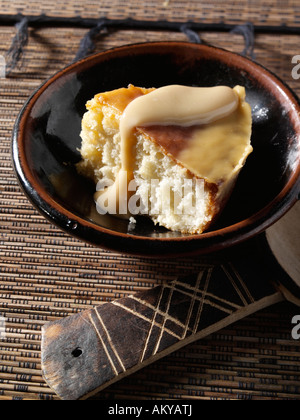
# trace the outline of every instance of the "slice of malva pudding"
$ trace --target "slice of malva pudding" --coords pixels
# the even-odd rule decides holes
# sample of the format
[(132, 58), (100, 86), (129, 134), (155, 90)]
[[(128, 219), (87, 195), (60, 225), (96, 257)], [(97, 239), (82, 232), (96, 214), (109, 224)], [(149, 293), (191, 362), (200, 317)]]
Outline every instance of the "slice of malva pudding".
[(77, 166), (78, 172), (95, 181), (98, 191), (95, 196), (99, 209), (124, 217), (131, 218), (138, 213), (149, 216), (154, 223), (173, 231), (192, 234), (200, 234), (208, 229), (223, 209), (233, 189), (239, 174), (252, 150), (251, 139), (252, 122), (250, 105), (245, 101), (245, 88), (240, 86), (232, 88), (221, 86), (210, 88), (197, 88), (175, 85), (167, 86), (157, 89), (147, 89), (129, 85), (128, 87), (98, 94), (87, 103), (87, 111), (82, 118), (81, 147), (82, 160)]

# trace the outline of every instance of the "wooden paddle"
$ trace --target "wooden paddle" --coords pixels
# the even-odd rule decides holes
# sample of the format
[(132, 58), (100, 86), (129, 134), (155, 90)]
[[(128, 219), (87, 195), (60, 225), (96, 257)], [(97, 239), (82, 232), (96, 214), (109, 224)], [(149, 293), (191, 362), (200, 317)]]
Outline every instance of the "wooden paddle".
[(87, 398), (123, 378), (184, 346), (219, 330), (255, 312), (286, 299), (300, 306), (300, 217), (300, 204), (297, 204), (286, 216), (264, 234), (238, 247), (217, 256), (217, 263), (208, 266), (200, 272), (191, 276), (178, 278), (172, 282), (86, 311), (57, 321), (45, 324), (42, 331), (42, 368), (44, 377), (48, 384), (62, 399), (70, 400)]

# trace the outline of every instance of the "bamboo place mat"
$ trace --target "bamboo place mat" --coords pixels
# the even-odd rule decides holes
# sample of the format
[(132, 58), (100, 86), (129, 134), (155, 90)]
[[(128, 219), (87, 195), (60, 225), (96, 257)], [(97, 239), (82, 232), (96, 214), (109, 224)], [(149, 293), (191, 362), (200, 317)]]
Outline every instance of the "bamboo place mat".
[[(29, 28), (29, 41), (22, 58), (16, 69), (5, 79), (0, 79), (0, 314), (5, 319), (5, 337), (0, 340), (0, 399), (59, 399), (42, 379), (40, 359), (41, 327), (45, 322), (55, 320), (105, 302), (143, 290), (173, 279), (180, 274), (197, 272), (205, 263), (205, 258), (190, 258), (158, 260), (129, 257), (93, 247), (67, 235), (41, 217), (28, 201), (18, 185), (13, 171), (10, 152), (11, 134), (15, 119), (28, 96), (46, 79), (73, 60), (86, 29), (71, 27)], [(300, 310), (291, 304), (281, 303), (238, 322), (234, 325), (182, 349), (112, 386), (93, 398), (106, 399), (299, 399), (300, 375), (300, 343), (291, 338), (291, 320)], [(300, 26), (300, 1), (226, 1), (226, 7), (222, 1), (135, 0), (126, 2), (113, 0), (83, 2), (75, 0), (46, 2), (1, 0), (1, 13), (10, 14), (16, 13), (70, 17), (78, 16), (96, 18), (103, 16), (111, 18), (160, 19), (187, 21), (223, 22), (241, 24), (249, 21), (256, 24)], [(300, 81), (292, 79), (292, 57), (299, 53), (299, 35), (258, 34), (255, 39), (255, 58), (285, 81), (300, 95)], [(139, 42), (165, 40), (187, 40), (183, 33), (167, 31), (130, 30), (110, 30), (96, 42), (96, 51), (102, 51), (115, 46)], [(244, 43), (241, 35), (208, 31), (200, 34), (207, 43), (237, 52), (243, 51)], [(2, 25), (0, 29), (0, 54), (5, 55), (15, 34), (14, 25)]]

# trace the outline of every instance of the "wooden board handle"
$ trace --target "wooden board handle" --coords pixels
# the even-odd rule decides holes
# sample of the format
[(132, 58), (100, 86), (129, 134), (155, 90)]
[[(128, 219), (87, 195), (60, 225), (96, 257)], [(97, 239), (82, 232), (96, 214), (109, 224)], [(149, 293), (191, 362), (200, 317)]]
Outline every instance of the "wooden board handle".
[(227, 263), (207, 268), (195, 275), (181, 278), (150, 290), (145, 291), (45, 325), (42, 332), (42, 368), (45, 379), (51, 388), (63, 399), (70, 400), (86, 398), (115, 382), (174, 351), (192, 342), (208, 335), (252, 313), (284, 299), (282, 293), (265, 279), (259, 264), (255, 264), (251, 261), (247, 264), (243, 261), (232, 264)]

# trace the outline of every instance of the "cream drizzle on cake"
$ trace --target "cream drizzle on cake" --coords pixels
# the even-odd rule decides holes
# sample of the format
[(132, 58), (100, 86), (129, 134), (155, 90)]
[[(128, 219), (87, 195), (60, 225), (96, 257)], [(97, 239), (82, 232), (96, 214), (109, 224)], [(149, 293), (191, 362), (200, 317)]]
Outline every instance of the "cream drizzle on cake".
[[(115, 105), (121, 109), (122, 114), (120, 120), (121, 148), (121, 169), (113, 185), (96, 194), (96, 200), (103, 194), (113, 203), (113, 214), (119, 206), (119, 197), (131, 197), (128, 193), (128, 184), (134, 178), (135, 158), (135, 149), (137, 130), (149, 136), (177, 160), (181, 164), (196, 176), (212, 183), (219, 184), (225, 181), (241, 168), (252, 149), (249, 143), (249, 124), (251, 125), (251, 108), (245, 101), (245, 89), (239, 86), (232, 88), (225, 86), (206, 88), (192, 87), (177, 85), (170, 85), (135, 96), (126, 105), (126, 97), (114, 97)], [(175, 144), (176, 136), (167, 136), (168, 129), (174, 132), (182, 130), (182, 136), (177, 139), (179, 144)], [(152, 133), (156, 127), (156, 135)]]

